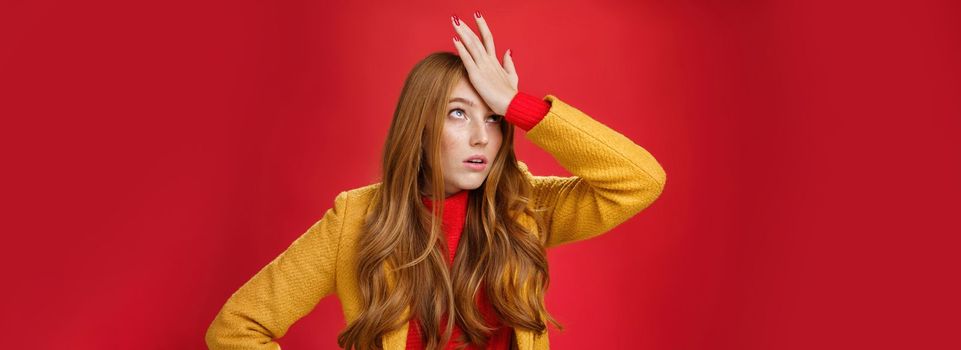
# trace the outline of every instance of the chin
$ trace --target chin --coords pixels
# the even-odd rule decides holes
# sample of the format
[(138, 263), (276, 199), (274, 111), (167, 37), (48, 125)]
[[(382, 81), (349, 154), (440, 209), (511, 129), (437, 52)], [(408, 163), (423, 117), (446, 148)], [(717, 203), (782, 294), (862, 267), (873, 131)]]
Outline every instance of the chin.
[[(486, 180), (486, 173), (483, 177), (471, 178), (460, 178), (461, 181), (457, 183), (457, 188), (464, 190), (475, 190), (479, 188), (483, 185)], [(471, 175), (476, 175), (475, 173)]]
[(467, 190), (474, 190), (480, 187), (482, 185), (480, 184), (465, 184), (461, 186), (462, 189)]

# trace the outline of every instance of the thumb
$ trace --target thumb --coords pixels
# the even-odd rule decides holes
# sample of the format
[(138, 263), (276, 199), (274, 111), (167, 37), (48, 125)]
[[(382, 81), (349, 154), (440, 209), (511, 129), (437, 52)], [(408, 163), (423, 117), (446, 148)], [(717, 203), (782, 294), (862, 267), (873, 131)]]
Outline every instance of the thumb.
[(505, 53), (503, 61), (503, 67), (508, 74), (512, 84), (513, 84), (515, 89), (517, 88), (518, 77), (515, 68), (511, 54), (512, 54), (512, 50), (508, 49)]

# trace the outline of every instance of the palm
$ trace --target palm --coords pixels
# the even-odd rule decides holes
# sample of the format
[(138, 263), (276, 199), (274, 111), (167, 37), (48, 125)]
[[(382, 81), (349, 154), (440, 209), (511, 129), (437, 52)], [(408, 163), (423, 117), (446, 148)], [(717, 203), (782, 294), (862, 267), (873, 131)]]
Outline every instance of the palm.
[(497, 58), (493, 38), (485, 19), (481, 17), (474, 16), (481, 36), (479, 37), (464, 23), (457, 23), (456, 16), (451, 19), (460, 39), (454, 38), (454, 44), (468, 72), (470, 82), (480, 96), (494, 112), (502, 115), (506, 113), (507, 107), (517, 92), (518, 78), (510, 53), (505, 53), (503, 65)]

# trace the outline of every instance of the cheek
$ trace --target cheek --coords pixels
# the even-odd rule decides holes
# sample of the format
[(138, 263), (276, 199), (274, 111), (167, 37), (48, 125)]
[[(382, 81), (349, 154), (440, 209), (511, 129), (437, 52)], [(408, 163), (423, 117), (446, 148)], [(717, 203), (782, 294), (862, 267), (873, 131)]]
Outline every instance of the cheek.
[(456, 148), (460, 140), (460, 136), (453, 130), (446, 127), (441, 138), (441, 152), (444, 157), (448, 157), (452, 154), (456, 154)]
[(497, 129), (489, 134), (490, 140), (490, 147), (491, 145), (494, 150), (499, 150), (503, 139), (503, 135), (501, 130), (498, 127)]

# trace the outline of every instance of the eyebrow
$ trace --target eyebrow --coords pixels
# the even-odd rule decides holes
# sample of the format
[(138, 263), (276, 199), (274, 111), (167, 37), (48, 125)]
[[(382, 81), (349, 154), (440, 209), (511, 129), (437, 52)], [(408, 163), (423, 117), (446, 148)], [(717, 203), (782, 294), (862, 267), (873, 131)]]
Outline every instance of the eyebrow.
[(474, 105), (473, 101), (471, 101), (461, 97), (455, 97), (451, 99), (450, 99), (449, 103), (456, 102), (462, 102), (467, 104), (473, 107)]

